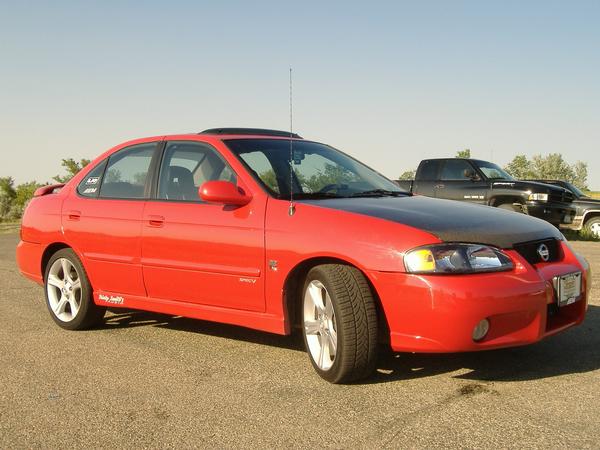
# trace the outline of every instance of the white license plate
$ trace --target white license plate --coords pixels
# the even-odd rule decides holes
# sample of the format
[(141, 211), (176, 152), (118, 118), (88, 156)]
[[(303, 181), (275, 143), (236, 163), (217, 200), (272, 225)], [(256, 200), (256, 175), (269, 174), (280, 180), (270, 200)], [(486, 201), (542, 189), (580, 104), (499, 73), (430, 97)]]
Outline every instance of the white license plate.
[(582, 276), (581, 272), (577, 272), (558, 277), (557, 287), (558, 307), (570, 305), (580, 299), (581, 293)]

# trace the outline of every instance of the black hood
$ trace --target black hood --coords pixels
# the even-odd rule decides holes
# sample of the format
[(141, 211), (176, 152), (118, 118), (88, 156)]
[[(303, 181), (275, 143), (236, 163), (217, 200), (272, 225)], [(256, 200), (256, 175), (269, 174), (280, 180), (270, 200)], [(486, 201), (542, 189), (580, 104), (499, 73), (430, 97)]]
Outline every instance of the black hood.
[(531, 190), (532, 192), (543, 193), (549, 193), (553, 192), (558, 193), (571, 192), (566, 189), (562, 187), (558, 186), (534, 181), (512, 180), (492, 180), (492, 189), (507, 188), (523, 190)]
[(600, 209), (600, 199), (596, 199), (589, 197), (585, 196), (587, 197), (580, 197), (573, 201), (576, 203), (579, 205), (582, 205), (587, 207), (592, 208)]
[(552, 225), (540, 219), (522, 214), (491, 207), (455, 201), (416, 196), (401, 197), (349, 198), (315, 200), (302, 200), (301, 202), (320, 207), (341, 210), (396, 222), (428, 232), (446, 242), (461, 242), (486, 244), (502, 248), (512, 248), (514, 244), (551, 238), (562, 239), (561, 233)]

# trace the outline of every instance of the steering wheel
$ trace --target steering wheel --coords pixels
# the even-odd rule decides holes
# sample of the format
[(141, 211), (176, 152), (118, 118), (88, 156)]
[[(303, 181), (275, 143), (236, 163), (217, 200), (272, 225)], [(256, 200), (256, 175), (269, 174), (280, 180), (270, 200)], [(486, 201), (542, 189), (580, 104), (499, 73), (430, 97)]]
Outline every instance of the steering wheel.
[(319, 190), (316, 192), (321, 193), (326, 193), (333, 190), (337, 190), (346, 188), (347, 190), (347, 185), (332, 183), (334, 184), (328, 184), (323, 187)]

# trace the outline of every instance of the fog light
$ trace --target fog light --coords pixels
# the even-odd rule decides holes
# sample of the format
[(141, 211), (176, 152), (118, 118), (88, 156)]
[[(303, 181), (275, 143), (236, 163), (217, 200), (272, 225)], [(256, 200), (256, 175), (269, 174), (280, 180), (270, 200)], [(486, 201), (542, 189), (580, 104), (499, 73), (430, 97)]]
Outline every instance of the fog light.
[(489, 321), (486, 319), (482, 319), (476, 326), (473, 331), (472, 336), (473, 340), (475, 341), (479, 341), (483, 339), (485, 337), (489, 330)]

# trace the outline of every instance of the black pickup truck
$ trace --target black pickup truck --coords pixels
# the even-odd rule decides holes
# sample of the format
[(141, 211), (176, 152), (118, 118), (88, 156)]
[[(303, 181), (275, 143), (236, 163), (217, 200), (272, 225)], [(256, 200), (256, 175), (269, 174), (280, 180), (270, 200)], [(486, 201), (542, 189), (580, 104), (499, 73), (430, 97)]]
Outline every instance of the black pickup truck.
[(414, 180), (397, 180), (400, 187), (415, 194), (427, 196), (482, 204), (523, 213), (543, 219), (557, 226), (572, 223), (576, 212), (573, 204), (574, 194), (561, 187), (536, 182), (516, 180), (497, 165), (486, 161), (460, 158), (445, 158), (421, 160)]
[(561, 227), (577, 231), (584, 231), (600, 240), (600, 199), (595, 199), (588, 196), (574, 185), (566, 181), (558, 180), (526, 180), (550, 184), (562, 187), (570, 191), (575, 197), (573, 204), (576, 208), (576, 213), (572, 223), (564, 225)]

